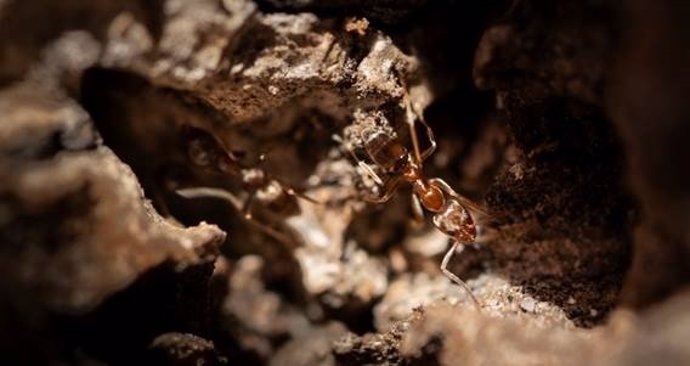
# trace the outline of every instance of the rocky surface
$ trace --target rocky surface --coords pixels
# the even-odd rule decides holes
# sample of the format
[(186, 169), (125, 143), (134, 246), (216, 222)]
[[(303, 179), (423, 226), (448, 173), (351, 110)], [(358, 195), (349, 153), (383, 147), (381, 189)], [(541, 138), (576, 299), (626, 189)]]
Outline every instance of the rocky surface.
[[(681, 364), (689, 362), (688, 348), (688, 178), (685, 166), (688, 108), (688, 6), (669, 1), (487, 1), (478, 6), (446, 1), (294, 1), (260, 0), (61, 1), (0, 1), (0, 216), (0, 342), (4, 364), (268, 364), (279, 365), (442, 364)], [(365, 202), (381, 192), (367, 165), (363, 134), (376, 130), (411, 147), (409, 118), (424, 118), (434, 130), (439, 149), (425, 162), (425, 170), (485, 206), (478, 242), (455, 256), (448, 267), (466, 281), (482, 307), (477, 311), (466, 293), (443, 276), (438, 266), (449, 240), (424, 221), (415, 221), (408, 187), (382, 205)], [(418, 128), (422, 147), (429, 146), (428, 133)], [(375, 165), (376, 174), (391, 178)]]

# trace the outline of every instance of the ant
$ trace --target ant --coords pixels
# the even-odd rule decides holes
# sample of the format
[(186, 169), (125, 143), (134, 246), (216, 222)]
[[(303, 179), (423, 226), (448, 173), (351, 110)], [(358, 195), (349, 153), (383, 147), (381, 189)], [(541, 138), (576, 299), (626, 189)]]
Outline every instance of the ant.
[[(390, 132), (377, 127), (365, 126), (359, 133), (359, 140), (370, 161), (390, 178), (385, 181), (375, 172), (373, 167), (358, 158), (351, 146), (344, 146), (357, 163), (374, 181), (382, 190), (377, 197), (363, 197), (365, 201), (376, 203), (384, 203), (392, 198), (402, 182), (412, 185), (413, 210), (417, 219), (423, 220), (424, 214), (422, 208), (433, 213), (432, 222), (437, 229), (452, 239), (453, 243), (441, 262), (440, 269), (451, 281), (464, 288), (475, 304), (479, 308), (480, 304), (467, 284), (447, 269), (448, 263), (458, 248), (465, 244), (474, 243), (477, 237), (477, 227), (470, 210), (476, 213), (487, 215), (483, 208), (457, 193), (441, 178), (427, 178), (423, 172), (423, 162), (435, 152), (437, 146), (433, 131), (421, 114), (414, 111), (407, 96), (405, 102), (406, 118), (413, 149), (413, 154)], [(420, 151), (420, 146), (415, 124), (418, 119), (427, 133), (430, 145), (424, 151)], [(342, 138), (334, 134), (333, 138), (342, 145), (346, 145)]]
[[(285, 244), (290, 245), (291, 241), (286, 235), (255, 218), (253, 212), (254, 202), (259, 200), (267, 213), (274, 215), (290, 216), (300, 211), (297, 198), (301, 198), (313, 203), (317, 201), (297, 191), (262, 169), (257, 165), (252, 166), (241, 162), (243, 152), (229, 152), (220, 141), (208, 132), (199, 128), (184, 126), (180, 134), (182, 139), (182, 147), (192, 165), (206, 172), (239, 178), (241, 185), (241, 190), (247, 193), (246, 199), (242, 200), (226, 189), (211, 187), (196, 187), (186, 188), (174, 187), (174, 191), (181, 196), (189, 199), (198, 198), (217, 198), (228, 202), (239, 211), (246, 220), (268, 235)], [(265, 161), (265, 155), (261, 154), (259, 158), (259, 164)]]

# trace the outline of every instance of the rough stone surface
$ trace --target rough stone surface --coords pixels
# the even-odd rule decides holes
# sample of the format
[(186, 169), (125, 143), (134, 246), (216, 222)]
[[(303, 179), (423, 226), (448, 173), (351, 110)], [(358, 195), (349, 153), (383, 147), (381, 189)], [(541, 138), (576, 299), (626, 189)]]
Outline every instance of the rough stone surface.
[(51, 100), (51, 95), (40, 95), (39, 91), (19, 86), (2, 94), (1, 109), (7, 120), (2, 129), (4, 151), (1, 160), (3, 254), (0, 258), (7, 283), (22, 284), (50, 308), (72, 312), (92, 309), (105, 297), (131, 284), (138, 275), (169, 259), (181, 267), (213, 259), (225, 235), (216, 226), (204, 224), (187, 229), (173, 225), (159, 217), (143, 199), (143, 193), (132, 171), (118, 160), (108, 148), (96, 146), (95, 136), (87, 114), (72, 101)]
[(165, 333), (155, 338), (150, 347), (156, 353), (158, 353), (158, 359), (153, 358), (154, 362), (163, 364), (186, 365), (218, 365), (226, 363), (224, 359), (220, 358), (215, 352), (214, 343), (192, 334), (170, 333)]
[[(3, 269), (0, 284), (3, 313), (9, 317), (3, 322), (3, 340), (13, 343), (35, 342), (37, 349), (33, 353), (29, 348), (15, 355), (39, 362), (50, 355), (49, 350), (67, 342), (69, 331), (55, 324), (60, 322), (55, 317), (87, 316), (101, 307), (114, 295), (131, 287), (148, 273), (168, 267), (181, 274), (180, 281), (190, 277), (195, 268), (212, 264), (226, 235), (217, 227), (203, 223), (195, 227), (185, 228), (161, 218), (146, 200), (134, 174), (98, 138), (88, 114), (73, 100), (50, 89), (39, 88), (35, 83), (29, 81), (4, 89), (0, 96), (0, 109), (5, 117), (0, 133), (3, 142), (0, 160), (1, 234), (0, 263)], [(197, 286), (203, 286), (203, 281), (195, 281)], [(13, 332), (17, 333), (15, 337), (7, 338)]]

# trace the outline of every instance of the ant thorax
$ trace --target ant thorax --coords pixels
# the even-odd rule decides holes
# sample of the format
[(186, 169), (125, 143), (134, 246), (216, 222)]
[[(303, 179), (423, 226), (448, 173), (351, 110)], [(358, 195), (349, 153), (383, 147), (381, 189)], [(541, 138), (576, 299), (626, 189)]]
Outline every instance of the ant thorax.
[(359, 152), (365, 151), (368, 141), (366, 141), (367, 137), (373, 134), (380, 134), (384, 136), (388, 136), (391, 140), (397, 139), (397, 134), (384, 114), (380, 111), (373, 111), (365, 112), (361, 110), (356, 110), (353, 115), (354, 119), (353, 123), (347, 126), (343, 131), (344, 147), (352, 151)]
[(294, 197), (287, 194), (284, 186), (278, 181), (272, 179), (256, 191), (255, 199), (267, 210), (272, 214), (280, 216), (291, 216), (297, 214), (300, 210), (298, 202), (294, 198)]
[(266, 181), (266, 175), (264, 171), (260, 169), (256, 168), (248, 168), (241, 170), (242, 181), (249, 186), (255, 187), (259, 187), (265, 185)]
[(274, 180), (271, 180), (265, 185), (257, 190), (256, 194), (256, 198), (261, 201), (266, 202), (270, 202), (278, 200), (284, 196), (284, 191), (280, 183)]

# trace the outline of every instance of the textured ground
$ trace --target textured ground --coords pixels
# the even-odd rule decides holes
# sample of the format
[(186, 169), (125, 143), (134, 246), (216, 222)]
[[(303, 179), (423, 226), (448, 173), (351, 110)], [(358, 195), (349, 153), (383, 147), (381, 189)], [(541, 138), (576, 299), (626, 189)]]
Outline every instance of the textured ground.
[[(460, 2), (413, 0), (339, 1), (226, 0), (88, 1), (0, 1), (0, 253), (0, 357), (8, 364), (268, 364), (277, 365), (682, 364), (690, 362), (689, 261), (690, 176), (687, 167), (690, 107), (684, 101), (689, 93), (689, 6), (670, 1), (488, 1), (472, 6)], [(361, 154), (360, 131), (373, 125), (407, 143), (405, 100), (430, 123), (440, 146), (424, 168), (488, 209), (479, 242), (454, 258), (449, 268), (467, 281), (483, 307), (477, 312), (465, 293), (442, 275), (438, 266), (449, 241), (429, 224), (414, 223), (408, 187), (386, 204), (367, 204), (362, 198), (372, 193), (372, 179), (350, 159), (346, 146)], [(210, 186), (231, 193), (231, 199), (183, 197), (175, 189)], [(245, 169), (240, 171), (214, 153), (214, 146), (228, 150)], [(280, 197), (281, 185), (317, 201)], [(250, 186), (261, 173), (275, 181), (272, 185)], [(251, 197), (249, 220), (242, 206)]]

